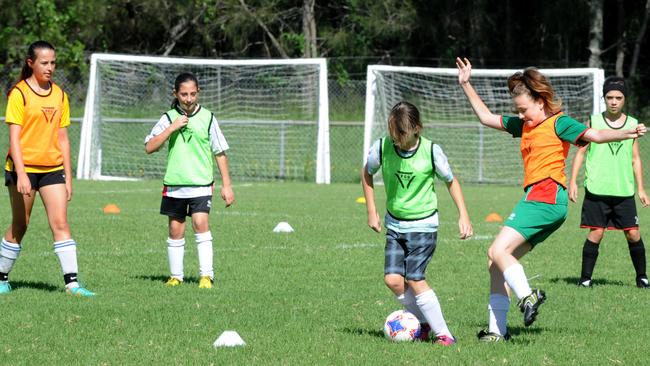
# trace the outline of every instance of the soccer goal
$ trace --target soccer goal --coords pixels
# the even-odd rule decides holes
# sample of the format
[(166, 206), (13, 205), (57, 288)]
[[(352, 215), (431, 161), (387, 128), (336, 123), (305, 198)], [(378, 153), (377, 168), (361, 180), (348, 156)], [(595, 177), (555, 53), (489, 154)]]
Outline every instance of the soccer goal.
[[(387, 118), (392, 106), (403, 100), (411, 102), (419, 108), (424, 126), (424, 135), (440, 145), (448, 156), (456, 176), (466, 182), (517, 184), (521, 182), (523, 169), (519, 148), (519, 139), (513, 139), (509, 134), (485, 127), (479, 123), (457, 81), (457, 68), (430, 68), (372, 65), (367, 68), (367, 80), (363, 161), (367, 158), (367, 151), (373, 141), (387, 134)], [(587, 121), (590, 114), (598, 113), (604, 109), (602, 94), (604, 70), (592, 68), (576, 68), (572, 69), (540, 69), (550, 80), (556, 92), (563, 101), (563, 112), (580, 121)], [(473, 69), (471, 83), (492, 112), (502, 114), (514, 114), (514, 109), (506, 84), (507, 78), (518, 70), (489, 70)]]
[(196, 75), (200, 84), (199, 103), (214, 113), (230, 146), (228, 154), (231, 177), (243, 180), (302, 180), (330, 183), (328, 95), (327, 86), (327, 68), (325, 59), (237, 60), (195, 59), (103, 54), (92, 54), (90, 75), (81, 134), (77, 173), (78, 179), (138, 179), (163, 177), (166, 165), (166, 146), (160, 152), (148, 155), (144, 152), (144, 138), (163, 113), (170, 108), (174, 80), (179, 73), (189, 71)]

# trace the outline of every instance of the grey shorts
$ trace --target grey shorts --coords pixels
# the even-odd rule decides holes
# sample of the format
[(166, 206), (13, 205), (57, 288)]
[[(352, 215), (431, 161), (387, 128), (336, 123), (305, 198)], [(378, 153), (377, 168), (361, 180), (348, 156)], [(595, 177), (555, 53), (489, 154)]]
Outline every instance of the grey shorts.
[(399, 233), (389, 229), (386, 235), (385, 258), (384, 274), (398, 274), (403, 276), (408, 280), (424, 280), (425, 276), (426, 268), (434, 253), (437, 241), (437, 232), (423, 232)]

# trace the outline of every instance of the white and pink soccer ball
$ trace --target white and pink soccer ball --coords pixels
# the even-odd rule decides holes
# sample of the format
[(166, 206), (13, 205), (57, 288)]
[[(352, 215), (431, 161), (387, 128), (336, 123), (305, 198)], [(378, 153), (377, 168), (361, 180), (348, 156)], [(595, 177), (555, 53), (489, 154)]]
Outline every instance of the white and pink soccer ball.
[(398, 310), (391, 313), (386, 319), (384, 325), (384, 333), (387, 338), (395, 342), (410, 341), (416, 340), (420, 335), (421, 329), (420, 324), (416, 316), (409, 312), (402, 310)]

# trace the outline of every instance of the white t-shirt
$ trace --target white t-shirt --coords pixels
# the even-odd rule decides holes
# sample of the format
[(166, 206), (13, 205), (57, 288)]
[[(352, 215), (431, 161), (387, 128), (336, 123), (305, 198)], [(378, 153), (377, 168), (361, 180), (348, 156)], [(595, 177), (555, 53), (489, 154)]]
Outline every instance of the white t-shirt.
[[(420, 220), (404, 221), (396, 219), (387, 213), (384, 220), (386, 228), (400, 233), (415, 232), (436, 232), (439, 225), (438, 211), (434, 215)], [(446, 156), (438, 144), (433, 144), (432, 151), (432, 158), (434, 162), (435, 170), (435, 175), (440, 179), (448, 183), (453, 181), (454, 177)], [(378, 140), (373, 143), (368, 153), (367, 160), (367, 170), (370, 175), (376, 174), (381, 169), (380, 152), (380, 146), (381, 140)], [(397, 153), (403, 157), (412, 156), (416, 151), (417, 147), (410, 151), (403, 151), (396, 148)]]
[[(213, 185), (208, 186), (198, 187), (191, 187), (165, 186), (163, 189), (163, 195), (165, 196), (177, 198), (189, 198), (207, 196), (211, 196), (213, 193)], [(229, 146), (219, 127), (216, 117), (213, 114), (213, 117), (209, 132), (209, 140), (212, 152), (216, 155), (229, 149)], [(166, 115), (162, 115), (158, 122), (154, 126), (149, 134), (145, 138), (145, 144), (154, 137), (158, 135), (168, 128), (171, 124)], [(197, 104), (197, 110), (199, 107)]]

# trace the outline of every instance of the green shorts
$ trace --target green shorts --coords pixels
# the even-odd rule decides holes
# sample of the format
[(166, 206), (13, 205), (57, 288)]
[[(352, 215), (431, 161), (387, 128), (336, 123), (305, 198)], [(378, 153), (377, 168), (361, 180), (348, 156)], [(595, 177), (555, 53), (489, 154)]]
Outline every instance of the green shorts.
[(520, 202), (515, 207), (513, 211), (505, 221), (504, 225), (512, 228), (521, 234), (533, 247), (542, 242), (561, 226), (567, 218), (568, 208), (568, 199), (566, 190), (560, 185), (558, 185), (557, 194), (554, 204), (530, 200), (528, 190)]

